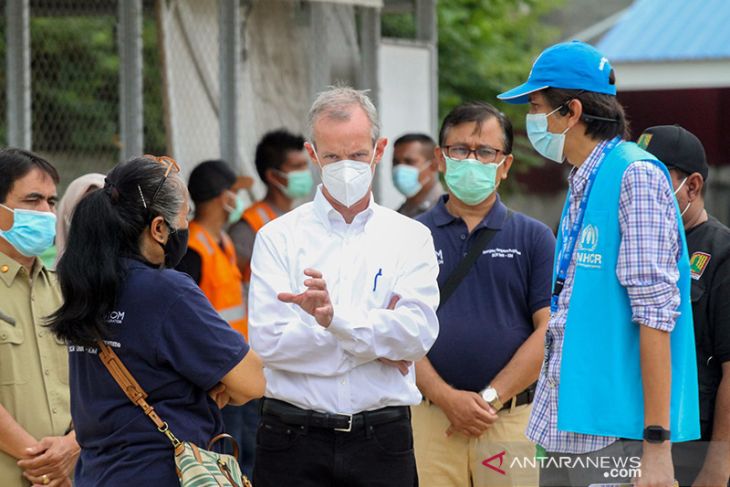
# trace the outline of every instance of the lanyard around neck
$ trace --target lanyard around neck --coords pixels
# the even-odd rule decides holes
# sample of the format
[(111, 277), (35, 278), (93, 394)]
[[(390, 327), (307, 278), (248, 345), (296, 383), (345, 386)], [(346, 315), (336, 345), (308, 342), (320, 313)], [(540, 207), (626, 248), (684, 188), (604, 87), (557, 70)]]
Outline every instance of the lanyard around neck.
[(581, 199), (576, 217), (572, 224), (567, 238), (563, 238), (557, 260), (557, 272), (552, 294), (551, 299), (551, 312), (556, 313), (558, 306), (558, 302), (559, 296), (563, 289), (567, 275), (568, 268), (571, 262), (576, 243), (581, 230), (591, 191), (598, 172), (605, 158), (621, 141), (620, 137), (615, 137), (604, 146), (588, 176), (585, 188)]

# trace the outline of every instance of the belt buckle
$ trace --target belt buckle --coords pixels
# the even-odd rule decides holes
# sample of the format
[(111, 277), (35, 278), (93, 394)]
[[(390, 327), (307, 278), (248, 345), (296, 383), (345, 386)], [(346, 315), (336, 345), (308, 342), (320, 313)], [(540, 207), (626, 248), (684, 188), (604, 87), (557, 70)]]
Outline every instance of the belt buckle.
[(352, 431), (353, 417), (352, 413), (347, 415), (343, 415), (343, 416), (347, 416), (348, 422), (348, 426), (345, 428), (334, 428), (335, 431), (344, 432), (348, 432), (348, 433)]

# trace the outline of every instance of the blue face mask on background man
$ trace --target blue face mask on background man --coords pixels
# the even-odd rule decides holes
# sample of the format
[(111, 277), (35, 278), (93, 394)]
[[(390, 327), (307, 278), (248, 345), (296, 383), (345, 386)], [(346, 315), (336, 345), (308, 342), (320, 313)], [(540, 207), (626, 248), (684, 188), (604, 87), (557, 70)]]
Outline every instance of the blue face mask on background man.
[(21, 209), (14, 210), (0, 203), (0, 206), (14, 214), (13, 223), (12, 227), (8, 230), (0, 230), (0, 236), (10, 243), (18, 252), (27, 257), (33, 257), (39, 255), (52, 246), (55, 238), (56, 230), (56, 215), (50, 212), (42, 212), (33, 210)]
[(420, 169), (416, 167), (404, 164), (398, 164), (393, 169), (393, 184), (407, 199), (419, 193), (423, 187), (419, 180), (420, 172), (426, 168)]

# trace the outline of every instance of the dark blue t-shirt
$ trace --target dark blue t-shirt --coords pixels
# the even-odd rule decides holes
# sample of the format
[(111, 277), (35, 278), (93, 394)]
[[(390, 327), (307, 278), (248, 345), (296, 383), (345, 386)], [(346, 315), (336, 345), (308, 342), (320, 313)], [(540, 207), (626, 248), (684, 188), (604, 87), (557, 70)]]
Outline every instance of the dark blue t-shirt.
[(496, 375), (511, 359), (517, 350), (534, 330), (532, 314), (550, 304), (552, 269), (555, 239), (549, 228), (541, 222), (516, 212), (505, 222), (507, 210), (498, 197), (489, 213), (470, 234), (463, 220), (452, 215), (447, 210), (445, 204), (449, 196), (445, 194), (437, 205), (417, 219), (431, 229), (440, 269), (438, 283), (442, 286), (468, 251), (480, 233), (487, 228), (499, 229), (451, 297), (437, 312), (440, 328), (438, 338), (427, 356), (435, 369), (444, 380), (457, 389), (478, 392), (484, 389)]
[[(147, 400), (181, 441), (191, 441), (204, 448), (209, 440), (223, 429), (220, 410), (206, 392), (243, 359), (249, 348), (244, 339), (222, 319), (190, 277), (177, 271), (156, 269), (134, 260), (126, 260), (128, 272), (118, 296), (117, 303), (107, 320), (113, 333), (108, 342), (148, 395)], [(91, 349), (69, 345), (71, 410), (78, 441), (82, 448), (75, 474), (75, 486), (121, 486), (144, 485), (167, 486), (178, 485), (172, 444), (138, 408), (131, 403), (99, 359), (96, 348)]]

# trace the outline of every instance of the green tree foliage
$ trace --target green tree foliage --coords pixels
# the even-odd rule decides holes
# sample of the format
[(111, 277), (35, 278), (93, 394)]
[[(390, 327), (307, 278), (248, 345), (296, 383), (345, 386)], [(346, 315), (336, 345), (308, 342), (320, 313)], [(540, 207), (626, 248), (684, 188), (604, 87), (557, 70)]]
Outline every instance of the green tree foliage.
[[(439, 40), (439, 107), (442, 115), (460, 103), (471, 100), (482, 100), (495, 104), (513, 120), (517, 134), (524, 130), (525, 107), (498, 102), (496, 96), (500, 93), (525, 81), (535, 58), (546, 46), (558, 41), (560, 32), (542, 23), (541, 19), (559, 5), (560, 0), (438, 0)], [(515, 147), (517, 159), (530, 163), (541, 163), (523, 136), (517, 136)]]
[(557, 40), (559, 32), (541, 23), (541, 18), (555, 7), (555, 0), (439, 0), (438, 5), (439, 35), (439, 94), (440, 108), (443, 114), (463, 101), (476, 100), (496, 101), (496, 95), (525, 80), (535, 57), (546, 46)]
[[(36, 16), (31, 18), (31, 53), (33, 144), (35, 150), (80, 153), (117, 153), (120, 147), (119, 98), (120, 81), (119, 77), (120, 61), (118, 51), (116, 26), (118, 21), (114, 15), (91, 15), (77, 16), (57, 15), (53, 16)], [(155, 20), (150, 16), (145, 16), (143, 23), (144, 95), (144, 127), (145, 149), (150, 152), (161, 154), (165, 152), (165, 131), (163, 121), (162, 88)]]
[(31, 22), (31, 56), (33, 135), (33, 147), (39, 150), (109, 151), (115, 148), (115, 136), (118, 132), (118, 85), (119, 60), (116, 50), (114, 31), (115, 18), (111, 16), (79, 17), (60, 16), (56, 17), (32, 17)]
[[(525, 107), (506, 104), (498, 101), (496, 95), (525, 81), (535, 58), (545, 47), (559, 40), (560, 30), (545, 25), (542, 20), (547, 14), (561, 5), (563, 0), (437, 0), (438, 26), (439, 96), (439, 111), (441, 117), (460, 103), (473, 100), (482, 100), (496, 105), (510, 117), (518, 133), (524, 129)], [(399, 13), (384, 16), (382, 30), (384, 36), (415, 38), (415, 27), (412, 15)], [(515, 148), (516, 155), (525, 162), (538, 161), (524, 137), (518, 135)]]

